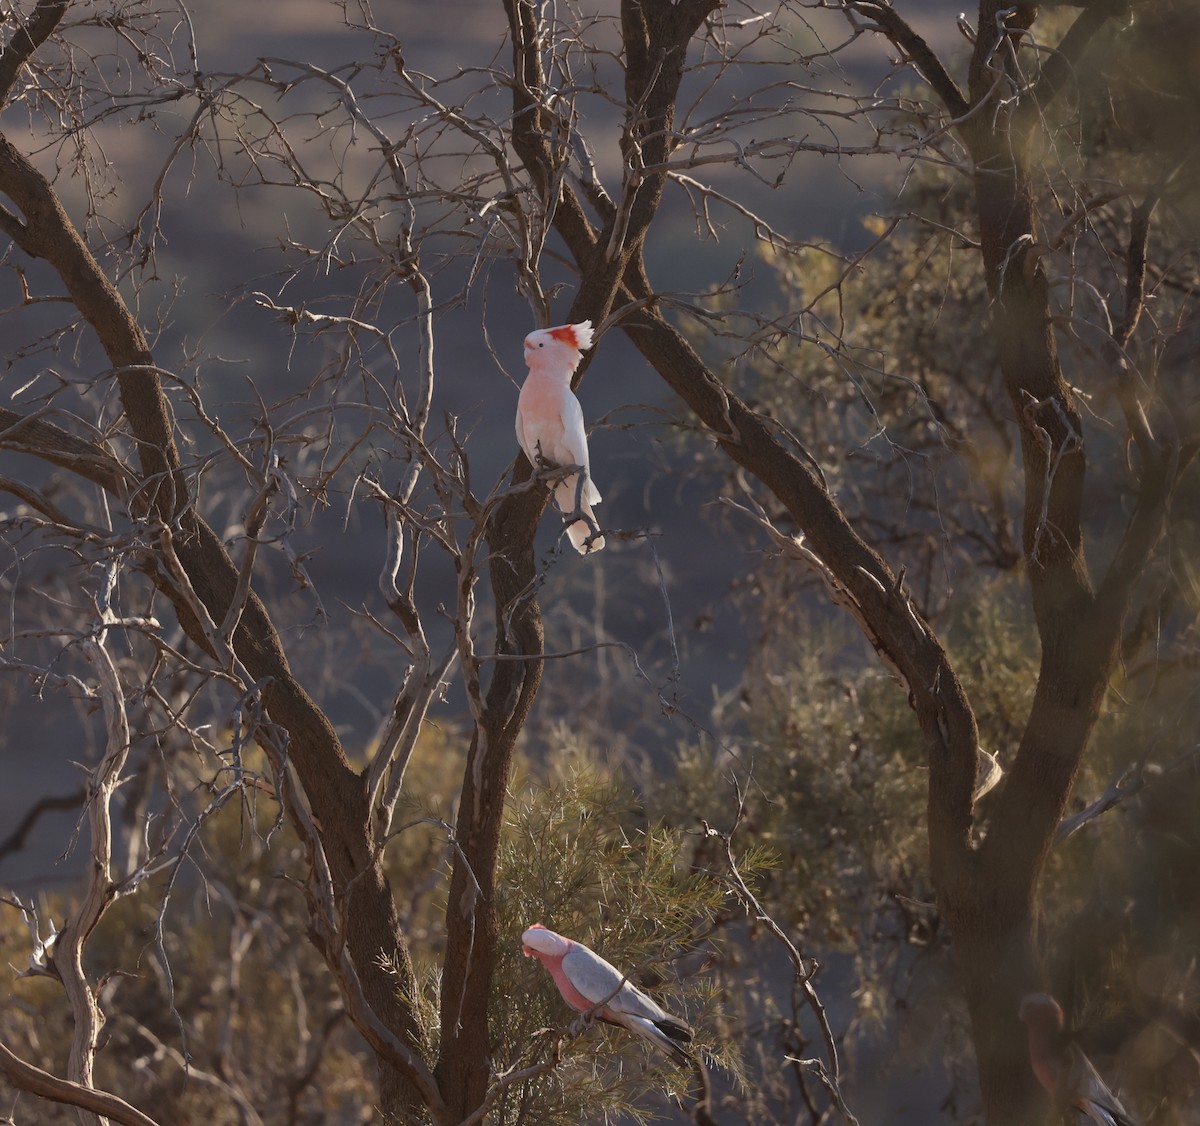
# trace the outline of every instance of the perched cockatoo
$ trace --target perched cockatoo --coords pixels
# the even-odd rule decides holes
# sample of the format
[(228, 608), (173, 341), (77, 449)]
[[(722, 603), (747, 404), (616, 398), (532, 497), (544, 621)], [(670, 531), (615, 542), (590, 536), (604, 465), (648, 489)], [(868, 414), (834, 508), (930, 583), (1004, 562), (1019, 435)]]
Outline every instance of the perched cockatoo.
[(560, 480), (554, 487), (556, 505), (563, 514), (577, 514), (566, 530), (573, 546), (581, 553), (601, 550), (605, 544), (591, 506), (600, 502), (602, 497), (591, 478), (587, 440), (582, 410), (569, 382), (581, 359), (582, 352), (591, 346), (593, 334), (590, 320), (531, 332), (524, 340), (524, 356), (529, 372), (520, 390), (516, 420), (516, 433), (520, 446), (535, 469), (544, 462), (562, 467), (579, 465), (583, 469), (581, 489), (579, 474), (572, 474)]
[(1052, 996), (1042, 993), (1030, 993), (1023, 998), (1019, 1011), (1020, 1019), (1027, 1024), (1031, 1063), (1035, 1076), (1061, 1110), (1074, 1109), (1081, 1119), (1103, 1126), (1134, 1126), (1134, 1121), (1105, 1083), (1084, 1053), (1066, 1034), (1062, 1009)]
[(666, 1051), (679, 1063), (690, 1064), (691, 1058), (680, 1044), (690, 1042), (693, 1034), (689, 1024), (667, 1012), (650, 997), (630, 982), (608, 962), (585, 946), (558, 934), (537, 923), (522, 934), (523, 954), (539, 959), (549, 972), (567, 1004), (579, 1012), (595, 1011), (598, 1019), (624, 1027)]

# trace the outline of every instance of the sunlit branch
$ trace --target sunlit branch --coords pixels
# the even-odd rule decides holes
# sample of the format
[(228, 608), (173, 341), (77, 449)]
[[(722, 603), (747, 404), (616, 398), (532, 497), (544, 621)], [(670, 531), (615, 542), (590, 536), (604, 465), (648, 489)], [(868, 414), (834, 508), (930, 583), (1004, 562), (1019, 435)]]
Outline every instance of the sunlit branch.
[(21, 1059), (6, 1046), (0, 1042), (0, 1068), (16, 1089), (27, 1091), (39, 1097), (101, 1115), (126, 1126), (160, 1126), (155, 1120), (115, 1095), (95, 1088), (59, 1078)]

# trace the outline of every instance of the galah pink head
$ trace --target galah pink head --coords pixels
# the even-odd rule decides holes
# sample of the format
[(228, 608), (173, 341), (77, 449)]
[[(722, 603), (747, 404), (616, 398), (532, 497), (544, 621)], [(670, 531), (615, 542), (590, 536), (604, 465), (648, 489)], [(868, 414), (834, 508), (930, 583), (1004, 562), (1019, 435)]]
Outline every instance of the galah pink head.
[(593, 332), (590, 320), (577, 323), (534, 331), (527, 335), (524, 342), (524, 351), (527, 364), (535, 362), (543, 366), (565, 367), (572, 372), (578, 364), (582, 353), (592, 345)]
[(1024, 996), (1020, 1005), (1019, 1018), (1030, 1027), (1042, 1030), (1058, 1032), (1062, 1030), (1064, 1023), (1064, 1016), (1061, 1008), (1054, 998), (1044, 993), (1031, 993)]
[(1024, 996), (1019, 1007), (1019, 1017), (1027, 1025), (1028, 1031), (1030, 1063), (1035, 1077), (1053, 1099), (1059, 1100), (1067, 1074), (1069, 1058), (1063, 1044), (1063, 1031), (1064, 1019), (1062, 1009), (1054, 998), (1045, 993), (1032, 993)]
[(551, 957), (559, 957), (565, 954), (569, 948), (569, 941), (538, 922), (525, 930), (522, 936), (523, 948), (523, 954), (528, 957), (536, 957), (540, 955)]

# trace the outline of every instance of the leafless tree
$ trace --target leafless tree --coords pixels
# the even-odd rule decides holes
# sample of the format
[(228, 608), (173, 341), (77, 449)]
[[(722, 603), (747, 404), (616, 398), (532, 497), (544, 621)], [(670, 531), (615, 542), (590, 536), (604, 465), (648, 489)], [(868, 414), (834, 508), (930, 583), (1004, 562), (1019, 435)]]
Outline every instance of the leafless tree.
[[(1040, 40), (1035, 8), (981, 2), (961, 82), (895, 6), (868, 0), (828, 4), (623, 0), (619, 8), (512, 0), (477, 8), (480, 19), (503, 13), (504, 46), (490, 57), (435, 75), (409, 53), (405, 29), (364, 1), (336, 6), (361, 53), (343, 64), (265, 55), (239, 74), (206, 69), (186, 4), (135, 0), (10, 4), (0, 68), (4, 131), (0, 138), (0, 228), (8, 239), (11, 405), (0, 409), (0, 448), (50, 469), (0, 481), (18, 505), (4, 525), (12, 550), (33, 568), (9, 578), (5, 668), (42, 687), (60, 684), (102, 708), (105, 737), (83, 799), (90, 844), (87, 891), (52, 941), (40, 934), (30, 972), (62, 981), (74, 1035), (66, 1080), (53, 1080), (5, 1052), (0, 1064), (14, 1086), (79, 1106), (82, 1120), (146, 1121), (145, 1115), (93, 1086), (104, 1018), (84, 951), (105, 912), (158, 878), (167, 903), (210, 817), (230, 803), (274, 802), (304, 851), (308, 933), (379, 1068), (379, 1109), (387, 1121), (479, 1122), (503, 1091), (556, 1065), (555, 1051), (497, 1072), (491, 1011), (498, 962), (497, 863), (514, 751), (540, 690), (545, 650), (535, 532), (547, 506), (546, 474), (524, 460), (485, 485), (472, 474), (474, 436), (451, 414), (434, 348), (446, 318), (500, 280), (526, 300), (532, 325), (585, 320), (622, 334), (685, 406), (689, 424), (762, 489), (743, 509), (765, 544), (825, 585), (906, 691), (929, 754), (928, 839), (938, 905), (952, 931), (989, 1124), (1030, 1123), (1043, 1114), (1016, 1014), (1020, 995), (1042, 985), (1036, 941), (1038, 883), (1120, 654), (1139, 577), (1162, 539), (1173, 490), (1196, 448), (1185, 414), (1164, 427), (1157, 405), (1189, 389), (1161, 386), (1155, 360), (1169, 324), (1138, 335), (1156, 275), (1147, 260), (1155, 212), (1188, 176), (1189, 157), (1168, 175), (1100, 189), (1067, 160), (1047, 172), (1048, 118), (1100, 34), (1121, 34), (1116, 5), (1082, 2), (1064, 33)], [(979, 731), (971, 701), (942, 640), (905, 584), (905, 559), (887, 561), (829, 491), (819, 463), (780, 422), (739, 398), (712, 356), (810, 348), (845, 366), (841, 329), (821, 321), (822, 290), (777, 315), (660, 290), (647, 263), (648, 243), (681, 206), (702, 239), (724, 230), (785, 256), (805, 251), (803, 227), (773, 196), (806, 160), (945, 168), (971, 187), (981, 298), (1022, 451), (1023, 561), (1043, 659), (1036, 693), (1004, 787), (981, 833)], [(166, 330), (150, 306), (176, 185), (211, 174), (239, 198), (286, 199), (273, 276), (244, 287), (243, 301), (322, 359), (303, 387), (252, 378), (245, 413), (224, 410), (199, 351), (172, 367), (155, 342)], [(328, 617), (298, 542), (306, 519), (337, 502), (350, 520), (381, 513), (387, 530), (376, 604), (347, 616), (389, 643), (394, 693), (371, 746), (347, 746), (284, 641), (303, 627), (288, 580), (314, 622)], [(405, 826), (397, 811), (431, 708), (453, 683), (469, 716), (454, 820), (444, 833), (448, 880), (436, 1018), (428, 1017), (386, 860)], [(1128, 522), (1099, 578), (1084, 545), (1085, 420), (1058, 353), (1060, 332), (1086, 339), (1130, 441)], [(1106, 324), (1060, 314), (1055, 260), (1098, 248), (1121, 283)], [(111, 177), (104, 146), (116, 121), (157, 130), (148, 200), (134, 206)], [(128, 781), (170, 789), (164, 759), (190, 755), (208, 765), (200, 803), (176, 801), (164, 815)], [(832, 1034), (819, 1072), (846, 1120)], [(835, 260), (839, 280), (869, 267), (874, 247)], [(855, 86), (841, 59), (874, 59), (874, 80)], [(257, 1111), (224, 1075), (213, 1074), (250, 1122)], [(433, 576), (451, 593), (432, 609), (418, 589)], [(1126, 229), (1097, 220), (1128, 200)], [(710, 287), (737, 296), (736, 277)]]

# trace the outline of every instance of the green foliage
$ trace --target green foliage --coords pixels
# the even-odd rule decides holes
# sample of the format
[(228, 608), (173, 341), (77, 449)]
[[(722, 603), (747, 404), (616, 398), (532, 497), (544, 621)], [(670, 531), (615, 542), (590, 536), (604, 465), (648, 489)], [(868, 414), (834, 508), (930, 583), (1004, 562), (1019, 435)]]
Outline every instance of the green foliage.
[[(702, 817), (721, 827), (737, 821), (735, 841), (741, 850), (768, 849), (778, 861), (757, 873), (757, 894), (767, 912), (794, 935), (807, 954), (849, 976), (853, 1005), (839, 1004), (842, 1024), (865, 1035), (890, 1023), (899, 996), (913, 1009), (933, 995), (945, 1007), (950, 976), (946, 968), (908, 979), (916, 957), (946, 954), (929, 876), (925, 824), (927, 775), (924, 746), (905, 695), (893, 678), (854, 660), (856, 638), (851, 623), (836, 620), (816, 626), (797, 604), (774, 604), (766, 592), (758, 612), (770, 621), (734, 702), (720, 713), (719, 745), (682, 748), (677, 777), (655, 790), (651, 802), (681, 826)], [(976, 706), (982, 744), (1008, 765), (1024, 724), (1039, 662), (1012, 580), (997, 580), (986, 588), (986, 597), (958, 599), (947, 607), (945, 635), (956, 666)], [(754, 995), (744, 1015), (748, 1026), (770, 1011), (786, 1034), (790, 1017), (761, 974), (773, 938), (752, 928), (747, 939), (760, 952), (741, 967), (724, 967), (740, 993)]]
[[(783, 422), (817, 460), (846, 513), (878, 542), (907, 560), (913, 592), (925, 602), (953, 586), (962, 567), (983, 563), (997, 571), (1012, 569), (1018, 558), (1011, 522), (1012, 437), (1004, 422), (1004, 395), (982, 312), (977, 256), (954, 231), (963, 225), (958, 194), (938, 195), (936, 181), (911, 187), (907, 206), (928, 209), (928, 224), (901, 224), (869, 258), (869, 269), (847, 271), (840, 262), (811, 253), (799, 258), (768, 255), (788, 304), (798, 292), (822, 348), (809, 341), (773, 352), (745, 376), (768, 413)], [(867, 225), (877, 237), (885, 236), (892, 225), (875, 216)]]
[[(1194, 48), (1200, 24), (1195, 5), (1185, 0), (1152, 0), (1131, 11), (1129, 21), (1113, 21), (1101, 31), (1092, 54), (1092, 64), (1074, 77), (1073, 93), (1078, 116), (1081, 155), (1098, 168), (1115, 169), (1128, 182), (1153, 182), (1193, 154), (1192, 122), (1200, 103), (1200, 86), (1195, 65)], [(1195, 216), (1195, 198), (1187, 209)]]
[(1003, 765), (1007, 765), (1023, 732), (1038, 671), (1039, 655), (1030, 611), (1016, 577), (981, 580), (978, 589), (953, 600), (946, 611), (945, 637), (957, 671), (970, 698), (984, 748), (998, 755)]
[[(694, 1048), (732, 1068), (732, 1051), (714, 1037), (715, 998), (710, 982), (691, 974), (678, 979), (675, 966), (689, 958), (728, 902), (724, 884), (688, 868), (689, 842), (683, 834), (647, 821), (644, 810), (625, 785), (576, 763), (561, 777), (542, 785), (529, 783), (513, 798), (502, 847), (497, 902), (504, 942), (498, 968), (492, 1018), (497, 1040), (497, 1069), (526, 1065), (546, 1052), (544, 1031), (562, 1028), (576, 1019), (539, 963), (521, 957), (520, 933), (535, 921), (583, 942), (621, 968), (640, 986), (658, 995), (664, 1006), (689, 1020), (698, 1033)], [(682, 1098), (691, 1075), (625, 1031), (598, 1024), (565, 1045), (561, 1065), (508, 1091), (497, 1105), (494, 1122), (564, 1124), (605, 1121), (620, 1113), (643, 1121), (661, 1092)]]
[(1053, 851), (1041, 886), (1042, 938), (1049, 977), (1073, 1024), (1082, 1030), (1085, 1049), (1135, 1097), (1137, 1106), (1156, 1107), (1154, 1122), (1170, 1126), (1186, 1126), (1200, 1113), (1200, 1072), (1191, 1031), (1200, 1021), (1200, 988), (1195, 971), (1200, 962), (1200, 902), (1195, 893), (1195, 874), (1200, 864), (1200, 833), (1195, 811), (1200, 800), (1200, 724), (1194, 707), (1195, 681), (1190, 662), (1168, 660), (1165, 649), (1154, 661), (1131, 661), (1114, 691), (1070, 812), (1079, 812), (1125, 771), (1126, 802), (1091, 821)]
[[(921, 744), (907, 716), (903, 696), (889, 679), (829, 667), (829, 648), (837, 632), (831, 629), (796, 641), (785, 658), (778, 643), (748, 671), (733, 727), (723, 733), (724, 749), (694, 748), (682, 753), (678, 780), (655, 795), (682, 821), (700, 814), (716, 824), (727, 823), (734, 808), (733, 785), (740, 778), (741, 808), (735, 840), (742, 849), (768, 849), (780, 859), (774, 869), (759, 873), (759, 897), (777, 922), (795, 930), (811, 954), (823, 960), (834, 951), (850, 957), (860, 984), (875, 983), (905, 933), (893, 897), (928, 898), (923, 831), (924, 779)], [(891, 932), (892, 943), (880, 942), (882, 930)]]
[[(307, 909), (298, 885), (306, 861), (291, 830), (275, 825), (275, 804), (252, 787), (208, 817), (191, 848), (204, 859), (204, 873), (185, 861), (167, 897), (167, 875), (161, 872), (134, 894), (116, 901), (87, 945), (88, 965), (107, 974), (100, 1001), (108, 1017), (94, 1071), (96, 1084), (147, 1110), (160, 1122), (210, 1121), (216, 1126), (244, 1122), (237, 1099), (247, 1096), (264, 1123), (363, 1121), (374, 1096), (374, 1070), (343, 1013), (339, 995), (314, 947), (307, 941)], [(30, 1061), (62, 1076), (71, 1036), (69, 1009), (60, 984), (45, 977), (14, 981), (9, 1003), (0, 1008), (0, 1036)], [(0, 909), (0, 935), (13, 963), (23, 962), (31, 941), (17, 911)], [(62, 1112), (45, 1103), (24, 1103), (19, 1118), (28, 1123), (64, 1121)], [(73, 903), (67, 896), (38, 905), (43, 937), (50, 919), (59, 923)], [(160, 912), (163, 926), (161, 948), (156, 937)], [(247, 751), (248, 767), (257, 756)]]
[[(307, 909), (301, 889), (305, 857), (290, 827), (277, 824), (270, 797), (252, 788), (207, 817), (192, 847), (205, 857), (204, 876), (186, 863), (168, 897), (165, 873), (113, 905), (88, 946), (90, 964), (116, 971), (103, 993), (108, 1022), (95, 1082), (168, 1121), (241, 1122), (233, 1089), (247, 1093), (265, 1123), (367, 1120), (374, 1092), (372, 1063), (345, 1017), (327, 969), (307, 938)], [(650, 821), (629, 786), (591, 766), (588, 750), (576, 746), (544, 781), (521, 780), (505, 828), (498, 901), (504, 939), (493, 1000), (496, 1071), (548, 1057), (552, 1030), (565, 1029), (575, 1018), (540, 965), (521, 956), (520, 932), (540, 919), (603, 953), (697, 1028), (697, 1048), (736, 1076), (738, 1055), (720, 1027), (720, 1002), (712, 979), (696, 972), (705, 957), (695, 954), (729, 906), (725, 884), (690, 868), (690, 838)], [(665, 1098), (686, 1098), (691, 1074), (622, 1030), (598, 1023), (567, 1043), (560, 1064), (504, 1093), (489, 1120), (502, 1123), (576, 1124), (621, 1115), (648, 1121)], [(400, 904), (418, 975), (412, 1001), (426, 1031), (430, 1060), (436, 1052), (438, 972), (456, 761), (448, 732), (429, 730), (409, 767), (413, 794), (407, 823), (388, 846), (388, 872), (396, 887), (408, 889)], [(46, 977), (18, 980), (0, 1016), (0, 1036), (37, 1064), (62, 1075), (70, 1040), (70, 1017), (60, 986)], [(18, 911), (0, 910), (0, 938), (13, 964), (22, 963), (31, 943)], [(71, 908), (66, 899), (41, 903), (42, 928)], [(41, 1103), (23, 1112), (22, 1122), (58, 1121), (58, 1112)], [(181, 788), (197, 786), (198, 776), (177, 761)], [(242, 764), (250, 771), (261, 765), (258, 752), (247, 749)], [(161, 909), (163, 924), (161, 953), (155, 935)]]

